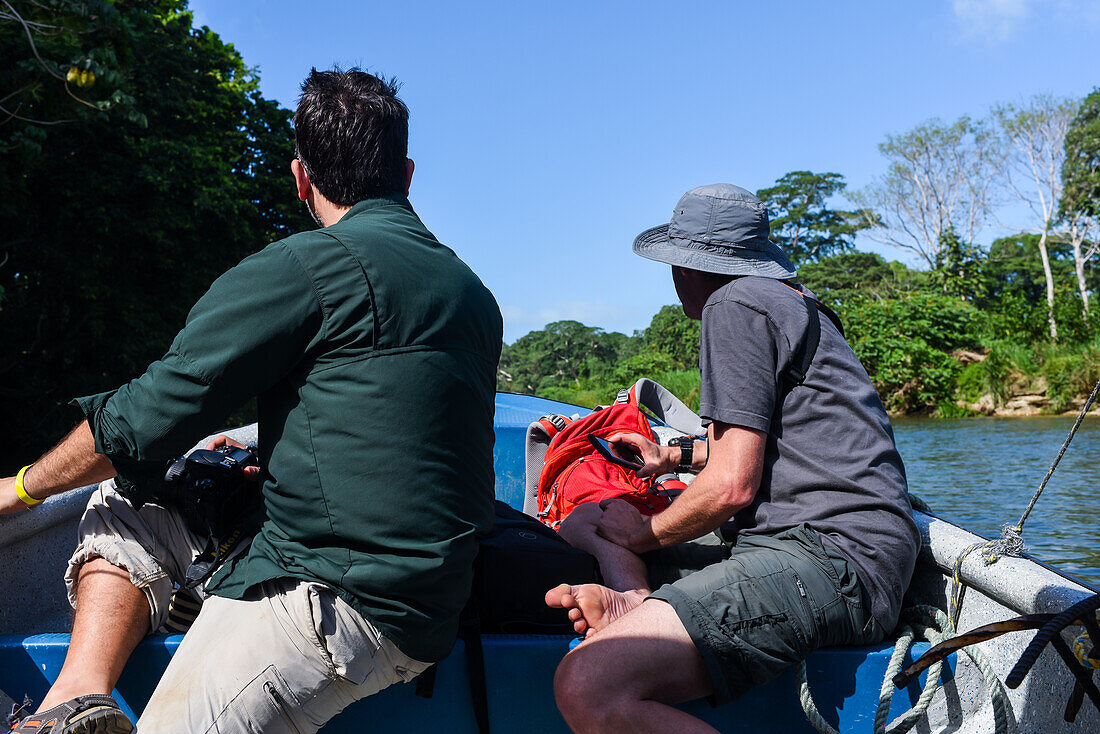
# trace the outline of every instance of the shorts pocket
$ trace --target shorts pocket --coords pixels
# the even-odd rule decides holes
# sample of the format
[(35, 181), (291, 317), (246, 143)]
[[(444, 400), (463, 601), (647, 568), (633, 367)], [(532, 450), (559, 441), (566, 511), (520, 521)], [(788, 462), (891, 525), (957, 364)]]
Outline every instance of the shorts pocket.
[[(804, 587), (795, 570), (788, 568), (738, 584), (728, 590), (735, 592), (724, 599), (728, 606), (719, 617), (719, 626), (728, 638), (749, 682), (754, 686), (770, 681), (791, 664), (805, 658), (812, 650), (815, 624), (809, 600), (800, 594), (799, 589)], [(714, 610), (712, 599), (708, 605)]]
[(323, 585), (310, 583), (307, 587), (308, 606), (315, 640), (333, 675), (358, 686), (364, 683), (375, 670), (381, 637), (377, 630), (327, 587)]
[(250, 734), (303, 734), (295, 719), (299, 704), (275, 666), (271, 664), (244, 687), (215, 719), (206, 734), (246, 732)]

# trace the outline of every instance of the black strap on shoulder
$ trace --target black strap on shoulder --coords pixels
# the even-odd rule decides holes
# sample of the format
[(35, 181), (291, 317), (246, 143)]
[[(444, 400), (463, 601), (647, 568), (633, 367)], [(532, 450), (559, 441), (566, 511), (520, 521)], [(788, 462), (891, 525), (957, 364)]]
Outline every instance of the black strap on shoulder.
[(799, 344), (795, 356), (784, 376), (784, 394), (802, 383), (816, 353), (820, 339), (820, 319), (817, 311), (816, 302), (800, 293), (802, 300), (807, 312), (808, 324), (804, 337)]
[(790, 366), (783, 376), (781, 395), (785, 395), (792, 389), (803, 382), (819, 346), (821, 330), (819, 312), (824, 313), (844, 337), (844, 330), (839, 316), (830, 308), (811, 296), (793, 286), (789, 286), (800, 296), (807, 312), (808, 322), (807, 330), (802, 341), (798, 345)]
[(813, 300), (818, 310), (825, 314), (834, 325), (840, 333), (842, 337), (845, 336), (844, 328), (840, 318), (830, 307), (808, 296), (803, 296), (809, 300)]

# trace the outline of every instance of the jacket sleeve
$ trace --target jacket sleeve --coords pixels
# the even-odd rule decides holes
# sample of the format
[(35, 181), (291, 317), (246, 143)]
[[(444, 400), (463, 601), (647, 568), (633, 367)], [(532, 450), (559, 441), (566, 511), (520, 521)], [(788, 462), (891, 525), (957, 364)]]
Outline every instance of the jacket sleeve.
[(114, 391), (74, 400), (90, 422), (97, 452), (106, 455), (118, 473), (120, 490), (138, 505), (149, 499), (163, 475), (166, 461), (180, 455), (202, 437), (224, 426), (229, 414), (291, 373), (323, 335), (324, 315), (311, 278), (288, 246), (280, 241), (251, 256), (218, 278), (193, 308), (165, 356), (150, 365), (143, 375)]

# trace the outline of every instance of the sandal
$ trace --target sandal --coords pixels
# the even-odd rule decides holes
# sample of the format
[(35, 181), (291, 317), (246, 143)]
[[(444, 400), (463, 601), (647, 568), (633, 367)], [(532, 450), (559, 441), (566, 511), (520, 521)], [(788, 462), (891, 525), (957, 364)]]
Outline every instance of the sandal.
[(11, 726), (10, 734), (131, 734), (133, 726), (111, 695), (92, 694), (75, 698), (45, 711), (19, 717), (30, 705), (30, 700), (26, 697), (22, 706), (14, 706), (8, 721)]

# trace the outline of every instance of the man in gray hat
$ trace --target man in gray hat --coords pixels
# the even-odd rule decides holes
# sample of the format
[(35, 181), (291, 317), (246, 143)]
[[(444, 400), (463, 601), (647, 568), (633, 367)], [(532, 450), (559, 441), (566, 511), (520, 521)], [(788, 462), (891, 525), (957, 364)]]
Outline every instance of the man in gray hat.
[[(556, 700), (566, 720), (575, 731), (714, 731), (708, 725), (671, 705), (703, 697), (718, 706), (771, 679), (821, 646), (875, 643), (894, 627), (920, 544), (907, 495), (904, 470), (884, 408), (864, 370), (831, 317), (825, 319), (813, 295), (794, 281), (795, 267), (770, 240), (766, 207), (752, 193), (727, 183), (695, 188), (679, 200), (670, 223), (643, 232), (633, 243), (636, 254), (672, 265), (673, 280), (687, 317), (702, 320), (700, 414), (708, 428), (707, 439), (660, 447), (634, 434), (614, 437), (645, 459), (639, 477), (689, 469), (698, 476), (668, 510), (648, 518), (623, 501), (604, 502), (593, 526), (603, 542), (648, 558), (650, 573), (624, 592), (595, 585), (556, 588), (547, 594), (548, 604), (564, 606), (587, 640), (564, 658), (555, 677)], [(686, 557), (677, 546), (720, 530), (725, 543), (701, 570), (670, 574), (659, 557)], [(651, 592), (660, 580), (672, 581)]]

